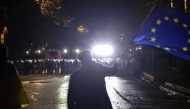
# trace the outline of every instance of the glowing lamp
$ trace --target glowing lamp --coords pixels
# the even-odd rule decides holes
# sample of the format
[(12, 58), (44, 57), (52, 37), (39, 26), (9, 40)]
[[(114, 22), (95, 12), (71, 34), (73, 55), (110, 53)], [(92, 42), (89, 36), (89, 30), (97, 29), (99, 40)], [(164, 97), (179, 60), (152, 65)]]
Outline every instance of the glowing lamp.
[(26, 54), (29, 54), (29, 51), (26, 51)]
[(67, 53), (67, 49), (63, 49), (65, 50), (62, 52)]
[(38, 53), (41, 53), (41, 50), (38, 50)]

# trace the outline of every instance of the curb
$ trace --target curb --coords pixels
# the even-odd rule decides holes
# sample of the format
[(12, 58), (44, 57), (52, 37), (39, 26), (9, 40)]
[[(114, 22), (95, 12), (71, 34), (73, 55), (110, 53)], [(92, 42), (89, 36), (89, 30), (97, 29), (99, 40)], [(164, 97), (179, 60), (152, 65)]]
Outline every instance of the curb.
[(143, 80), (149, 83), (155, 83), (151, 81), (150, 81), (142, 76), (140, 76), (142, 80)]
[(149, 83), (154, 83), (159, 85), (160, 90), (166, 91), (166, 92), (174, 94), (172, 95), (179, 94), (185, 97), (190, 98), (190, 89), (180, 86), (172, 84), (168, 82), (164, 82), (164, 84), (163, 85), (158, 83), (155, 81), (153, 80), (156, 78), (144, 72), (143, 73), (142, 71), (140, 76), (142, 80), (144, 80)]
[(164, 86), (165, 86), (176, 91), (180, 92), (189, 96), (190, 96), (190, 89), (180, 86), (174, 84), (168, 83), (170, 82), (165, 82)]

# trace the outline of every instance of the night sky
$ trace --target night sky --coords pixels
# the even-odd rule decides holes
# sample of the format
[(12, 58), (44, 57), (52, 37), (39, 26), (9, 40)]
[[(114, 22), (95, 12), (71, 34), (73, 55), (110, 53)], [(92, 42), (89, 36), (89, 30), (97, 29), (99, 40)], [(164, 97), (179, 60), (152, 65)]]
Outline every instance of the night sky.
[(130, 34), (134, 33), (135, 29), (137, 29), (147, 14), (149, 10), (151, 7), (146, 6), (147, 0), (101, 0), (74, 0), (71, 2), (67, 4), (72, 4), (73, 7), (68, 10), (70, 11), (68, 11), (70, 14), (74, 19), (71, 23), (72, 26), (76, 28), (75, 26), (84, 25), (86, 25), (90, 30), (90, 34), (95, 35), (97, 31), (101, 31), (106, 35)]
[[(147, 2), (152, 0), (63, 0), (61, 8), (61, 13), (57, 14), (58, 16), (67, 15), (74, 19), (70, 22), (70, 26), (66, 28), (63, 26), (63, 22), (60, 26), (55, 24), (56, 19), (52, 18), (49, 16), (42, 16), (40, 10), (40, 6), (33, 1), (35, 0), (2, 0), (0, 3), (1, 8), (0, 9), (1, 14), (0, 18), (1, 22), (0, 29), (2, 30), (4, 26), (8, 26), (9, 36), (9, 47), (11, 52), (16, 52), (20, 54), (24, 53), (27, 49), (31, 48), (31, 43), (33, 43), (33, 48), (38, 48), (42, 46), (47, 42), (51, 48), (60, 49), (66, 46), (81, 46), (85, 47), (92, 43), (92, 39), (94, 38), (98, 41), (103, 39), (104, 41), (111, 42), (110, 37), (115, 45), (119, 45), (123, 52), (125, 48), (129, 43), (139, 27), (151, 8), (151, 6), (147, 6)], [(80, 34), (76, 29), (81, 25), (82, 25), (89, 29), (88, 33), (84, 35)], [(123, 42), (121, 45), (120, 42), (121, 34), (123, 34)]]

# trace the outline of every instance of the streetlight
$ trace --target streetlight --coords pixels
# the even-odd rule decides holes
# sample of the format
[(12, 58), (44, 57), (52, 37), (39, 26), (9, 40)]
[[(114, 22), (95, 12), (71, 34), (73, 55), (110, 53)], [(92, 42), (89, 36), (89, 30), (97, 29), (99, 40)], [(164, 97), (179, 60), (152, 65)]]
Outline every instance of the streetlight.
[(29, 51), (26, 51), (26, 54), (29, 54)]
[(67, 53), (67, 49), (64, 49), (63, 52), (66, 53)]
[(62, 55), (63, 55), (62, 58), (64, 59), (65, 54), (69, 51), (66, 49), (64, 49)]
[(79, 49), (76, 49), (76, 53), (79, 53)]
[(41, 53), (41, 50), (38, 50), (38, 53)]

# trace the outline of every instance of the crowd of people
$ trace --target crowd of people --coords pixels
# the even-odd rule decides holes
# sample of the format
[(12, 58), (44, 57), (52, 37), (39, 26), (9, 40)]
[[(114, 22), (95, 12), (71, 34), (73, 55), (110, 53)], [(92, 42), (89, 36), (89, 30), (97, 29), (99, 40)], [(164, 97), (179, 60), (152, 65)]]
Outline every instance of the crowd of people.
[[(82, 66), (81, 61), (76, 58), (74, 59), (39, 59), (27, 60), (21, 61), (23, 60), (16, 61), (12, 61), (12, 62), (15, 66), (19, 72), (19, 74), (71, 74), (77, 70)], [(139, 69), (139, 62), (133, 58), (129, 59), (125, 59), (123, 60), (119, 58), (115, 59), (94, 59), (95, 62), (101, 63), (107, 66), (109, 66), (113, 65), (114, 62), (118, 62), (119, 64), (119, 69), (117, 73), (120, 74), (133, 74), (137, 72), (137, 69)]]
[(31, 60), (26, 60), (22, 61), (22, 60), (17, 61), (13, 61), (13, 63), (21, 75), (22, 74), (70, 74), (80, 68), (81, 65), (79, 60), (77, 59), (72, 60), (62, 59), (57, 60), (51, 59), (47, 60), (49, 59), (35, 59)]

